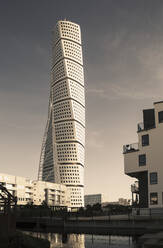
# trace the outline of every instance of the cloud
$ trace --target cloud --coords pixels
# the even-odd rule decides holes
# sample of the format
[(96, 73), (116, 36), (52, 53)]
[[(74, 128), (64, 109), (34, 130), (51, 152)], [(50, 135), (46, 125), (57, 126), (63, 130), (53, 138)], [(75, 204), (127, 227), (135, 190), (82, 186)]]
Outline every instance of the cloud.
[[(141, 100), (162, 98), (163, 84), (162, 86), (163, 76), (163, 37), (159, 32), (156, 37), (151, 30), (151, 32), (143, 32), (140, 30), (135, 33), (128, 29), (123, 28), (119, 33), (105, 34), (104, 42), (102, 43), (103, 57), (99, 57), (98, 63), (94, 65), (94, 69), (90, 66), (90, 71), (88, 78), (89, 85), (86, 91), (88, 95), (108, 100), (123, 99)], [(101, 59), (103, 59), (101, 63)]]
[[(156, 89), (155, 92), (151, 89), (146, 89), (146, 91), (143, 91), (141, 88), (140, 90), (135, 87), (129, 87), (121, 86), (117, 84), (113, 84), (109, 86), (104, 90), (105, 89), (89, 88), (87, 91), (88, 95), (90, 95), (94, 97), (97, 97), (108, 100), (125, 99), (141, 100), (145, 99), (162, 98), (162, 93), (160, 90)], [(159, 75), (163, 77), (163, 74)]]
[(102, 149), (104, 147), (104, 143), (101, 137), (103, 137), (103, 135), (101, 131), (89, 131), (87, 135), (87, 140), (86, 138), (87, 144), (87, 146), (91, 148)]

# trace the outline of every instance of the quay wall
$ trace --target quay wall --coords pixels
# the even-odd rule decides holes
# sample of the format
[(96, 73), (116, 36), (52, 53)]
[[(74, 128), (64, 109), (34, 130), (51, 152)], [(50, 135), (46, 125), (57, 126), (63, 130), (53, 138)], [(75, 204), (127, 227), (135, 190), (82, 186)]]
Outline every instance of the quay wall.
[(145, 218), (129, 219), (97, 220), (77, 220), (79, 219), (68, 220), (56, 218), (49, 218), (27, 218), (17, 219), (17, 228), (26, 229), (31, 229), (34, 231), (45, 231), (73, 233), (87, 233), (121, 235), (142, 235), (146, 233), (154, 233), (163, 230), (163, 219), (157, 218), (149, 219)]

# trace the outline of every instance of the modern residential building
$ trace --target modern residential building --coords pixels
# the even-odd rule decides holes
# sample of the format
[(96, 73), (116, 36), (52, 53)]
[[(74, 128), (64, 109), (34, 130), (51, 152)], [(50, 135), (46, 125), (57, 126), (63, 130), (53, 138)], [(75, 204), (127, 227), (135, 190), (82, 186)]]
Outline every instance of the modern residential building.
[(96, 204), (101, 204), (102, 202), (102, 194), (88, 194), (90, 195), (85, 195), (84, 197), (85, 207), (88, 205), (92, 206)]
[[(143, 110), (143, 123), (139, 123), (137, 132), (138, 134), (138, 143), (125, 145), (123, 148), (124, 158), (124, 169), (126, 174), (137, 179), (138, 181), (138, 185), (132, 185), (133, 201), (137, 202), (140, 208), (163, 208), (163, 167), (162, 163), (163, 159), (163, 101), (154, 103), (154, 108), (148, 109)], [(136, 197), (134, 200), (134, 194), (135, 193)]]
[(130, 199), (119, 198), (118, 201), (108, 202), (102, 202), (102, 207), (104, 207), (108, 205), (118, 205), (129, 206), (131, 202)]
[(17, 197), (17, 204), (20, 205), (24, 205), (33, 201), (33, 189), (32, 180), (26, 179), (28, 178), (13, 176), (14, 175), (2, 174), (1, 172), (0, 177), (0, 184), (1, 184), (8, 189), (7, 190), (14, 196)]
[(69, 208), (70, 202), (69, 192), (68, 191), (66, 186), (62, 184), (58, 184), (40, 181), (33, 181), (23, 177), (21, 177), (5, 174), (0, 174), (0, 184), (1, 184), (7, 188), (7, 189), (12, 195), (17, 197), (17, 204), (20, 205), (25, 205), (29, 203), (33, 202), (34, 205), (40, 205), (44, 202), (45, 202), (50, 206), (61, 206)]
[(84, 167), (85, 145), (85, 94), (84, 85), (83, 64), (80, 27), (78, 24), (66, 20), (62, 21), (59, 21), (56, 26), (54, 31), (52, 53), (51, 83), (49, 104), (48, 119), (43, 140), (40, 159), (38, 179), (44, 181), (59, 183), (66, 185), (70, 192), (71, 202), (71, 208), (78, 208), (84, 206)]
[(61, 206), (69, 208), (70, 204), (70, 200), (69, 193), (66, 186), (62, 184), (59, 184), (42, 181), (33, 181), (33, 201), (34, 205), (40, 205), (43, 201), (47, 203), (48, 206)]
[(126, 206), (130, 205), (130, 200), (128, 199), (123, 198), (119, 198), (118, 200), (118, 204), (121, 205)]

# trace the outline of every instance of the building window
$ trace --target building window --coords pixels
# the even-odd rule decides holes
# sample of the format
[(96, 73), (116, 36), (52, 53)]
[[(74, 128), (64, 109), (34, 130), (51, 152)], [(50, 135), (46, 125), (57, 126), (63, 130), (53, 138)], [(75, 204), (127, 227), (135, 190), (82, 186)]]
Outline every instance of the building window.
[(142, 146), (148, 146), (149, 144), (149, 135), (147, 133), (146, 135), (142, 135)]
[(143, 166), (146, 165), (146, 154), (143, 154), (139, 155), (139, 166)]
[(154, 173), (150, 173), (150, 184), (157, 184), (158, 183), (157, 172), (152, 172)]
[(160, 123), (162, 123), (163, 121), (163, 111), (159, 111), (161, 112), (158, 112), (159, 122)]
[(158, 203), (158, 196), (157, 192), (152, 192), (154, 193), (150, 193), (150, 205), (157, 205)]

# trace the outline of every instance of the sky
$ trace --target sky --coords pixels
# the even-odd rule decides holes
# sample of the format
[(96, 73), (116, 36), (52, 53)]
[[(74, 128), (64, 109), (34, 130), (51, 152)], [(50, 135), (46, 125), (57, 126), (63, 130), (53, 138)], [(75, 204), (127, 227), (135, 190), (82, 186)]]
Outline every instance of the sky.
[(153, 107), (153, 102), (163, 100), (163, 0), (53, 0), (8, 0), (4, 1), (0, 0), (0, 7), (0, 117), (0, 173), (6, 173), (36, 179), (37, 177), (42, 140), (48, 112), (48, 101), (50, 86), (51, 51), (52, 37), (52, 31), (57, 21), (65, 18), (81, 25), (83, 49), (86, 97), (86, 151), (85, 174), (85, 193), (103, 193), (105, 201), (115, 201), (120, 197), (131, 198), (130, 185), (135, 180), (125, 175), (122, 150), (123, 145), (137, 142), (137, 123), (142, 121), (142, 109)]

